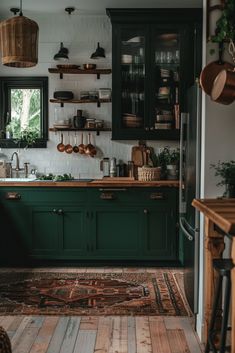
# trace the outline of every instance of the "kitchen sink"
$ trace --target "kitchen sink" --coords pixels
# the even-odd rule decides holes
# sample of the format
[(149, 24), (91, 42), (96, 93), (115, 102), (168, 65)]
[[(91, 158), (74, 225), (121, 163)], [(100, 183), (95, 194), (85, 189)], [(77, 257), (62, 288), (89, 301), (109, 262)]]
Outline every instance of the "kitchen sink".
[(5, 182), (26, 182), (35, 181), (35, 179), (29, 178), (0, 178), (0, 182), (4, 181)]

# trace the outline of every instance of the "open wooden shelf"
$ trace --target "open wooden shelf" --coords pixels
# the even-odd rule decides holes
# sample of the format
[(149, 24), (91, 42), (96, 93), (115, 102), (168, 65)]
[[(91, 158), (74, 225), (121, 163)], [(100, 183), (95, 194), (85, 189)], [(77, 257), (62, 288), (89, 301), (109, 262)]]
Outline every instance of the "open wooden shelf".
[(99, 106), (100, 108), (101, 103), (109, 103), (112, 101), (109, 99), (88, 99), (90, 100), (82, 99), (78, 99), (64, 100), (54, 99), (50, 99), (50, 102), (53, 103), (59, 103), (63, 108), (64, 103), (67, 104), (67, 103), (78, 104), (96, 103), (98, 108)]
[(59, 73), (61, 79), (63, 78), (63, 74), (93, 74), (97, 75), (97, 79), (100, 79), (100, 75), (110, 74), (113, 71), (110, 69), (95, 69), (91, 70), (81, 69), (70, 69), (66, 68), (62, 69), (54, 68), (50, 68), (47, 70), (51, 73)]
[(76, 131), (87, 132), (96, 132), (96, 135), (99, 135), (102, 131), (104, 132), (111, 131), (111, 128), (80, 128), (82, 129), (76, 128), (72, 128), (74, 127), (68, 128), (58, 128), (52, 127), (54, 128), (49, 128), (49, 131), (53, 132), (62, 131), (67, 131), (72, 132)]

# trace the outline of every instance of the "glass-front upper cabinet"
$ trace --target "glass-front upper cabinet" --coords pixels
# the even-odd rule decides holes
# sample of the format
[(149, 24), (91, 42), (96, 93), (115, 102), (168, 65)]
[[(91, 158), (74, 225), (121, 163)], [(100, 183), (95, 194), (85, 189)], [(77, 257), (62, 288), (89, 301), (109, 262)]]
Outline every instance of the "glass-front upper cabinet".
[(106, 9), (111, 20), (112, 29), (112, 140), (134, 140), (139, 139), (150, 140), (178, 140), (180, 135), (180, 113), (186, 111), (185, 101), (186, 91), (194, 82), (201, 68), (200, 38), (201, 16), (201, 9)]
[(145, 58), (146, 42), (144, 33), (141, 31), (135, 30), (137, 31), (124, 30), (121, 34), (121, 68), (121, 127), (124, 129), (134, 128), (135, 129), (141, 129), (144, 127), (145, 111), (145, 65)]
[(161, 33), (154, 34), (154, 77), (155, 75), (154, 84), (154, 127), (155, 130), (170, 130), (179, 129), (180, 107), (179, 101), (180, 87), (180, 34), (172, 32), (168, 33), (165, 32)]

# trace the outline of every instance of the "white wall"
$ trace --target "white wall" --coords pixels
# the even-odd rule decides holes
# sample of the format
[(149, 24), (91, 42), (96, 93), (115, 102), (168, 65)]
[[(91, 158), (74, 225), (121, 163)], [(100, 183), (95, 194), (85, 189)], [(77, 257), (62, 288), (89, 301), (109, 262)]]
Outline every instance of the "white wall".
[[(204, 94), (203, 99), (202, 132), (202, 157), (201, 161), (202, 173), (201, 198), (214, 198), (223, 195), (224, 187), (219, 187), (216, 185), (220, 180), (214, 175), (215, 171), (209, 166), (213, 163), (217, 163), (219, 160), (224, 161), (235, 160), (235, 140), (234, 136), (235, 126), (235, 103), (228, 105), (223, 105), (212, 101), (209, 96)], [(201, 221), (200, 254), (200, 277), (199, 300), (199, 312), (197, 318), (197, 331), (200, 337), (203, 338), (203, 283), (204, 265), (203, 261), (204, 255), (204, 229), (203, 218), (202, 216)], [(206, 44), (205, 35), (206, 0), (203, 3), (204, 13), (204, 41), (203, 46), (204, 58), (203, 67), (210, 62), (218, 59), (218, 53), (217, 46), (209, 42)], [(227, 48), (223, 59), (232, 62), (230, 55), (228, 54)], [(210, 54), (210, 49), (216, 48), (216, 53), (213, 55)], [(211, 28), (216, 20), (216, 18), (211, 17)], [(230, 246), (227, 242), (227, 248)]]
[[(61, 41), (69, 50), (70, 63), (81, 65), (87, 62), (92, 62), (96, 63), (98, 68), (111, 68), (112, 63), (111, 56), (112, 39), (111, 32), (111, 24), (107, 15), (93, 16), (85, 16), (73, 14), (70, 16), (66, 14), (59, 15), (54, 16), (50, 15), (38, 16), (30, 16), (39, 24), (39, 61), (38, 65), (32, 68), (23, 69), (0, 66), (0, 76), (20, 76), (24, 75), (31, 76), (49, 76), (49, 98), (53, 98), (53, 92), (56, 90), (73, 90), (76, 99), (82, 90), (90, 90), (107, 87), (112, 88), (112, 75), (103, 75), (98, 81), (95, 75), (65, 75), (62, 81), (57, 74), (49, 74), (48, 67), (56, 67), (57, 62), (53, 60), (54, 54), (58, 52)], [(101, 132), (100, 136), (92, 135), (92, 143), (98, 146), (98, 154), (95, 158), (85, 157), (74, 153), (70, 155), (58, 152), (56, 146), (60, 139), (60, 134), (49, 132), (48, 148), (44, 149), (20, 149), (20, 159), (21, 165), (25, 162), (30, 162), (30, 169), (36, 167), (39, 172), (45, 173), (52, 172), (58, 174), (68, 172), (77, 177), (101, 177), (99, 170), (99, 159), (105, 156), (121, 159), (125, 162), (131, 159), (131, 147), (137, 144), (137, 141), (111, 141), (111, 132)], [(99, 108), (94, 104), (84, 104), (80, 105), (65, 104), (65, 110), (68, 116), (76, 115), (76, 109), (83, 109), (86, 116), (99, 118), (104, 120), (108, 126), (111, 126), (112, 109), (111, 103), (103, 104)], [(89, 59), (91, 54), (96, 50), (98, 40), (100, 42), (100, 46), (104, 48), (106, 53), (106, 58), (102, 59), (94, 60)], [(149, 141), (148, 145), (153, 146), (158, 153), (158, 148), (167, 145), (172, 146), (176, 146), (176, 142), (160, 141)], [(60, 105), (49, 103), (49, 126), (52, 126), (54, 121), (54, 109)], [(10, 156), (15, 149), (4, 149), (3, 152)], [(74, 133), (70, 133), (70, 139), (74, 144)], [(68, 133), (66, 131), (64, 134), (66, 140), (68, 141)], [(80, 135), (78, 132), (78, 137), (80, 142)]]

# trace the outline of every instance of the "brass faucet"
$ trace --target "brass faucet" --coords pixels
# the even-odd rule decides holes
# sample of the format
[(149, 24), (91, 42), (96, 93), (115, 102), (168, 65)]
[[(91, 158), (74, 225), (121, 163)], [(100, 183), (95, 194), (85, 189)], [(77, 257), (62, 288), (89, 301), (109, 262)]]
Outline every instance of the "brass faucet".
[(16, 171), (18, 171), (22, 170), (19, 165), (19, 156), (17, 152), (13, 152), (12, 156), (11, 157), (11, 161), (13, 161), (15, 155), (16, 157), (16, 164), (15, 168), (12, 168)]

